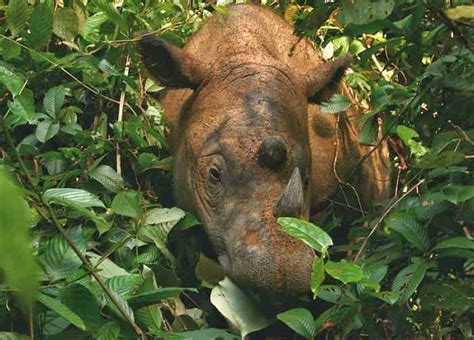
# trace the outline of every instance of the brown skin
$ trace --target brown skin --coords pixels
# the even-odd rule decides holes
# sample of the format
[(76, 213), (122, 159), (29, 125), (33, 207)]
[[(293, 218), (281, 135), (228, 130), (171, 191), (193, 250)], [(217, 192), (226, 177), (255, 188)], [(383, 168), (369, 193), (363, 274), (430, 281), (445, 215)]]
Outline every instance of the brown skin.
[[(180, 206), (195, 213), (202, 221), (225, 270), (238, 284), (271, 292), (300, 293), (309, 291), (313, 251), (302, 242), (287, 235), (276, 222), (277, 216), (288, 215), (308, 219), (311, 206), (316, 207), (337, 191), (339, 178), (344, 180), (365, 150), (357, 142), (357, 130), (351, 117), (361, 114), (355, 105), (337, 119), (335, 114), (324, 114), (309, 100), (342, 74), (349, 60), (345, 58), (332, 62), (323, 61), (309, 41), (297, 39), (289, 25), (268, 9), (253, 5), (229, 6), (229, 15), (214, 14), (191, 38), (183, 49), (176, 48), (155, 37), (145, 37), (139, 44), (146, 66), (162, 83), (172, 88), (162, 101), (167, 119), (175, 128), (169, 140), (175, 156), (174, 179), (176, 197)], [(372, 200), (385, 198), (388, 193), (389, 172), (382, 160), (387, 156), (377, 152), (361, 168), (353, 178), (357, 190), (364, 190), (361, 196), (363, 207), (371, 204)], [(339, 141), (337, 159), (335, 145), (336, 137)], [(375, 176), (384, 182), (374, 181)]]

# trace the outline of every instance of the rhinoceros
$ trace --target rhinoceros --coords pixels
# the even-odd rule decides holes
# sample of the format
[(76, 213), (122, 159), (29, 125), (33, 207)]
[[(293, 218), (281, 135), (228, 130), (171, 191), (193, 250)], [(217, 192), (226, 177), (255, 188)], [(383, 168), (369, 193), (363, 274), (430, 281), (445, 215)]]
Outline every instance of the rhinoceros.
[[(174, 155), (174, 194), (178, 205), (199, 217), (225, 271), (238, 285), (264, 291), (295, 294), (309, 292), (311, 271), (315, 254), (309, 246), (284, 232), (277, 222), (278, 217), (287, 216), (307, 219), (332, 199), (341, 186), (355, 191), (358, 209), (364, 209), (374, 202), (384, 200), (389, 192), (389, 167), (387, 151), (384, 145), (374, 150), (358, 143), (358, 126), (355, 120), (363, 111), (346, 84), (334, 85), (341, 77), (350, 60), (346, 57), (328, 62), (322, 59), (311, 42), (294, 35), (291, 25), (263, 5), (230, 5), (225, 13), (214, 13), (181, 49), (149, 33), (139, 41), (139, 51), (150, 74), (169, 88), (162, 101), (167, 121), (173, 126), (169, 144)], [(342, 114), (323, 113), (313, 99), (328, 91), (342, 93), (353, 100), (353, 105)], [(361, 165), (359, 159), (373, 150)]]

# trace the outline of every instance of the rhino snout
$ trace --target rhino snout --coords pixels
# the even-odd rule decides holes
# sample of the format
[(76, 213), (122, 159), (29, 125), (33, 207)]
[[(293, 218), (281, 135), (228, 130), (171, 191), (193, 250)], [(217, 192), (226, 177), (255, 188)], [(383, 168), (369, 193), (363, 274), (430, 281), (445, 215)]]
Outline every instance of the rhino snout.
[[(267, 292), (283, 292), (293, 294), (305, 293), (310, 291), (311, 268), (314, 257), (314, 252), (302, 242), (293, 238), (281, 231), (274, 229), (271, 235), (254, 232), (246, 232), (241, 241), (237, 243), (229, 255), (220, 256), (219, 261), (226, 271), (239, 285)], [(276, 223), (271, 228), (280, 228)]]

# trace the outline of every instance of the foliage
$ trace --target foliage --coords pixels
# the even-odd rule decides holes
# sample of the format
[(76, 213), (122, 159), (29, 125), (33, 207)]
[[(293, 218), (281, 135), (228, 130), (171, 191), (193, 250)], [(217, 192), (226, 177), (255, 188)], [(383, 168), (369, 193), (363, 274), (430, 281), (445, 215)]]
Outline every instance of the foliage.
[[(147, 77), (135, 50), (134, 33), (142, 30), (155, 31), (179, 47), (213, 10), (225, 13), (221, 2), (181, 1), (0, 0), (0, 134), (1, 168), (13, 170), (25, 193), (26, 202), (0, 175), (0, 230), (2, 235), (0, 257), (0, 332), (2, 338), (20, 339), (20, 334), (62, 338), (91, 336), (100, 339), (134, 338), (138, 335), (170, 338), (231, 339), (262, 328), (278, 319), (301, 336), (369, 334), (373, 337), (441, 336), (472, 337), (474, 247), (473, 242), (474, 200), (473, 160), (474, 146), (473, 86), (474, 82), (473, 7), (469, 1), (409, 0), (309, 2), (281, 0), (270, 5), (282, 13), (298, 34), (314, 41), (325, 58), (336, 58), (350, 52), (355, 60), (345, 79), (360, 100), (371, 108), (359, 121), (363, 127), (359, 139), (363, 143), (376, 145), (377, 122), (383, 119), (382, 131), (393, 152), (396, 182), (393, 198), (354, 221), (329, 217), (317, 226), (293, 219), (280, 219), (283, 230), (304, 240), (317, 251), (311, 283), (315, 309), (294, 308), (272, 317), (257, 311), (266, 303), (255, 303), (227, 279), (222, 278), (200, 224), (193, 216), (173, 206), (170, 196), (170, 158), (165, 136), (167, 128), (158, 99), (164, 89)], [(334, 96), (321, 106), (332, 115), (344, 110), (350, 104), (344, 96)], [(14, 293), (18, 289), (35, 300), (30, 313)], [(23, 232), (29, 224), (32, 237), (31, 243)], [(31, 260), (28, 243), (32, 248), (37, 270)], [(34, 295), (37, 280), (40, 286), (38, 295)], [(230, 328), (219, 311), (230, 321)]]

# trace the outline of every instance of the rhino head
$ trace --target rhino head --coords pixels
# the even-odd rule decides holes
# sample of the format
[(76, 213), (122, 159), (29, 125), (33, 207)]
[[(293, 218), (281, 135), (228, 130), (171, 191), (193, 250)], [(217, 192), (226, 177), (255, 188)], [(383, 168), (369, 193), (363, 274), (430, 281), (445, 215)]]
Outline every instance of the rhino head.
[[(302, 74), (270, 55), (263, 53), (229, 55), (210, 64), (202, 62), (189, 53), (148, 34), (140, 41), (140, 50), (146, 66), (152, 75), (169, 88), (188, 88), (194, 91), (182, 103), (174, 133), (175, 146), (174, 185), (178, 204), (196, 214), (201, 220), (226, 273), (240, 285), (270, 292), (300, 293), (309, 291), (311, 271), (314, 253), (306, 244), (286, 234), (277, 223), (277, 218), (285, 215), (308, 219), (310, 206), (310, 154), (307, 127), (307, 113), (308, 99), (326, 85), (347, 63), (347, 58), (329, 63), (306, 74)], [(180, 101), (184, 92), (175, 91), (168, 100)]]

